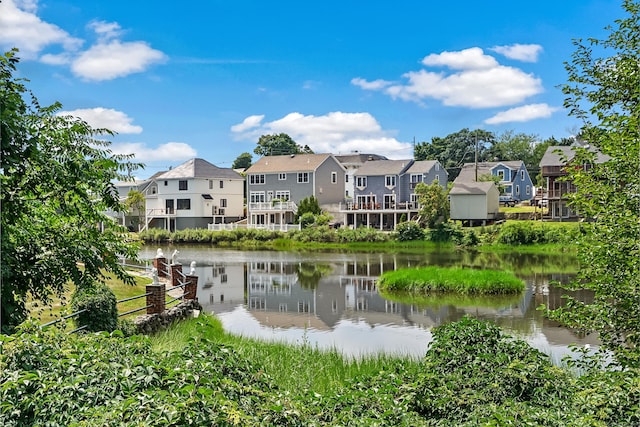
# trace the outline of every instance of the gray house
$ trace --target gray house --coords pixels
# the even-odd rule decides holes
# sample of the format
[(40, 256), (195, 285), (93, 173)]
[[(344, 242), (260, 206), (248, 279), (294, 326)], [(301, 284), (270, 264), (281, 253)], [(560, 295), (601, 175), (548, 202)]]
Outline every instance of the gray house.
[(332, 214), (336, 211), (345, 194), (345, 169), (332, 154), (296, 154), (280, 156), (265, 156), (260, 159), (246, 171), (247, 193), (247, 215), (249, 227), (288, 230), (288, 225), (293, 224), (298, 204), (303, 199), (314, 195), (322, 209)]
[(535, 194), (533, 183), (526, 167), (522, 161), (500, 161), (496, 162), (481, 162), (477, 164), (477, 170), (475, 163), (465, 163), (462, 168), (458, 176), (454, 182), (468, 183), (480, 180), (483, 175), (488, 175), (500, 177), (499, 189), (503, 195), (510, 196), (517, 202), (528, 201), (534, 198)]
[(341, 208), (345, 224), (354, 227), (366, 226), (384, 229), (394, 229), (404, 215), (405, 220), (411, 219), (419, 213), (418, 198), (415, 193), (415, 189), (418, 183), (430, 184), (436, 182), (446, 188), (448, 175), (444, 167), (437, 161), (417, 161), (409, 160), (371, 160), (362, 165), (354, 174), (354, 199), (347, 200)]
[(355, 185), (354, 174), (362, 165), (368, 161), (375, 160), (389, 160), (385, 157), (377, 154), (353, 153), (354, 154), (342, 155), (335, 155), (335, 157), (342, 165), (346, 169), (345, 182), (345, 198), (349, 199), (354, 197), (355, 193)]

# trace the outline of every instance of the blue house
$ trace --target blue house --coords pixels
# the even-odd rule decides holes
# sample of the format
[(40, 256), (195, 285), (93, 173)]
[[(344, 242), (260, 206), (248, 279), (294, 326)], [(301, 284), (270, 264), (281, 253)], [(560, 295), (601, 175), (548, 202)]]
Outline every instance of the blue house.
[(535, 192), (533, 183), (526, 167), (522, 161), (500, 161), (496, 162), (485, 162), (475, 163), (465, 163), (454, 183), (469, 183), (483, 180), (482, 177), (488, 175), (500, 177), (499, 187), (501, 195), (510, 196), (517, 202), (528, 201), (534, 198)]

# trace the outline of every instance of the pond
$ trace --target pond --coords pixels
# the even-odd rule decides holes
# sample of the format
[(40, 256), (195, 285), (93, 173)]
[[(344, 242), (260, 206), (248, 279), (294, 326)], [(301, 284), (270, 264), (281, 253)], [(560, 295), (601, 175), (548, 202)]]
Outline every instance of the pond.
[[(421, 357), (427, 350), (433, 327), (459, 319), (466, 315), (495, 322), (508, 333), (523, 339), (549, 355), (556, 363), (569, 352), (568, 345), (598, 345), (597, 337), (591, 336), (582, 337), (546, 318), (538, 308), (542, 303), (554, 309), (563, 303), (562, 295), (567, 293), (557, 285), (571, 280), (572, 267), (577, 261), (574, 255), (497, 254), (449, 250), (408, 254), (385, 253), (245, 251), (194, 246), (164, 246), (163, 251), (167, 255), (178, 249), (177, 259), (186, 271), (190, 263), (195, 260), (198, 279), (198, 299), (205, 310), (218, 316), (228, 332), (249, 337), (307, 345), (324, 349), (335, 348), (347, 356), (354, 357), (381, 353)], [(401, 298), (385, 299), (377, 291), (377, 280), (381, 273), (399, 268), (429, 265), (446, 266), (461, 266), (512, 271), (527, 283), (523, 294), (511, 297), (464, 298), (445, 296), (416, 300)], [(141, 259), (150, 260), (155, 256), (157, 247), (146, 246), (140, 253)], [(587, 302), (591, 296), (587, 292), (576, 295)]]

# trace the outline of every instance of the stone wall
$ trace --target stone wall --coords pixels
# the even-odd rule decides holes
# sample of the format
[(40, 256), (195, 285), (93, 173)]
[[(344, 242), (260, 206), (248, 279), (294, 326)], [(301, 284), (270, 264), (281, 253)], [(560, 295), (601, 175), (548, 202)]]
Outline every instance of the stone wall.
[(174, 322), (183, 319), (196, 316), (202, 309), (202, 307), (197, 300), (186, 300), (160, 313), (142, 315), (135, 318), (133, 322), (137, 329), (137, 332), (143, 334), (152, 334), (166, 328)]

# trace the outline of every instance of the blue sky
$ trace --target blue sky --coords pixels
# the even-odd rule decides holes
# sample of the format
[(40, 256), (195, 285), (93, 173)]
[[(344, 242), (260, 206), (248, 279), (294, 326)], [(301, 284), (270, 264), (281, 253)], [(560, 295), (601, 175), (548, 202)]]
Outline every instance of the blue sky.
[(448, 2), (412, 1), (229, 1), (151, 2), (123, 0), (0, 0), (0, 45), (5, 51), (14, 46), (20, 49), (19, 73), (31, 80), (30, 86), (43, 105), (61, 101), (64, 111), (81, 117), (95, 127), (107, 127), (119, 133), (112, 139), (114, 152), (132, 153), (148, 167), (138, 175), (145, 177), (196, 156), (227, 168), (241, 152), (252, 152), (260, 135), (284, 132), (319, 153), (373, 152), (397, 159), (412, 157), (412, 142), (428, 141), (466, 128), (487, 130), (499, 134), (505, 131), (560, 138), (574, 135), (580, 123), (567, 115), (559, 86), (567, 81), (563, 63), (571, 59), (573, 38), (606, 37), (605, 27), (624, 14), (618, 0), (465, 1)]

